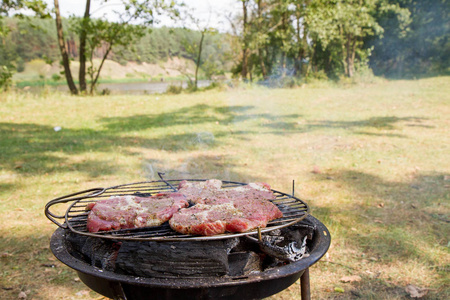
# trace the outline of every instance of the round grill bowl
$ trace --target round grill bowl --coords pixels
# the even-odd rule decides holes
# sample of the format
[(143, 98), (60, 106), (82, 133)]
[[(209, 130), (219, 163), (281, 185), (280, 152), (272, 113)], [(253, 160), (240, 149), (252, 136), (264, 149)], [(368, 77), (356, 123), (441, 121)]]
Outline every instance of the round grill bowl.
[(58, 228), (52, 236), (50, 246), (54, 255), (63, 263), (77, 271), (79, 277), (88, 287), (102, 295), (115, 299), (211, 299), (234, 299), (238, 300), (249, 299), (259, 299), (271, 296), (287, 288), (300, 278), (304, 271), (319, 260), (327, 251), (330, 245), (331, 239), (328, 229), (317, 219), (310, 215), (305, 218), (316, 227), (310, 247), (309, 256), (298, 261), (250, 275), (241, 277), (232, 277), (226, 276), (218, 277), (196, 278), (153, 278), (124, 275), (102, 270), (89, 264), (71, 255), (64, 235), (68, 229)]

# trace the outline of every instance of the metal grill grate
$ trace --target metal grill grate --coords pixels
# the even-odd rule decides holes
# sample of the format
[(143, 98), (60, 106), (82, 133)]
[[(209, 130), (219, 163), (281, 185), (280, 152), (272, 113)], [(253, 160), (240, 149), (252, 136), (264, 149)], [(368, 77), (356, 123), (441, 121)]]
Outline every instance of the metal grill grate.
[[(100, 188), (92, 189), (57, 198), (48, 202), (45, 208), (45, 213), (48, 218), (60, 227), (69, 229), (73, 232), (83, 235), (102, 238), (117, 240), (166, 241), (195, 241), (219, 239), (223, 239), (245, 235), (256, 234), (257, 230), (241, 233), (222, 234), (213, 236), (196, 236), (180, 234), (171, 229), (167, 222), (160, 226), (130, 229), (124, 229), (93, 233), (88, 232), (86, 226), (88, 213), (85, 209), (87, 204), (94, 203), (99, 200), (115, 196), (137, 195), (148, 196), (163, 192), (177, 191), (175, 187), (184, 179), (177, 180), (166, 180), (142, 182), (127, 184), (106, 188)], [(272, 190), (277, 198), (272, 201), (283, 212), (283, 217), (269, 222), (266, 228), (261, 229), (261, 232), (267, 232), (292, 225), (302, 220), (308, 215), (309, 209), (307, 205), (301, 200), (291, 195), (278, 191)], [(50, 211), (50, 207), (55, 206), (60, 204), (64, 204), (69, 205), (64, 215), (56, 215)], [(222, 188), (226, 189), (246, 185), (246, 183), (227, 181), (223, 181)], [(205, 180), (189, 180), (187, 181), (206, 181)]]

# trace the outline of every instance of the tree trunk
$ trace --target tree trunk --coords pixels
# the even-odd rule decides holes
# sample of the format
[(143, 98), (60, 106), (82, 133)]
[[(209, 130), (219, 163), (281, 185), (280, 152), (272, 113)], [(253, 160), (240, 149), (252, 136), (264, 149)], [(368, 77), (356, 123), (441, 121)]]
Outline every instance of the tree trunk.
[(241, 75), (243, 80), (247, 79), (248, 67), (248, 41), (247, 32), (248, 30), (247, 25), (248, 27), (247, 20), (247, 0), (242, 0), (243, 8), (243, 39), (244, 39), (243, 43), (243, 47), (242, 51), (243, 55), (242, 62), (242, 66)]
[(349, 34), (347, 38), (346, 60), (346, 74), (349, 78), (353, 77), (354, 73), (354, 63), (356, 51), (356, 38)]
[(201, 31), (201, 39), (199, 45), (199, 50), (196, 64), (195, 77), (195, 82), (194, 85), (196, 90), (198, 87), (198, 72), (201, 61), (201, 56), (203, 43), (205, 34), (205, 30)]
[[(281, 66), (281, 76), (284, 77), (286, 76), (286, 59), (287, 55), (285, 47), (283, 45), (282, 49)], [(287, 38), (286, 37), (287, 26), (286, 25), (287, 21), (286, 20), (286, 14), (284, 11), (282, 14), (282, 20), (281, 31), (283, 31), (283, 39)], [(284, 41), (281, 42), (284, 44)]]
[(90, 0), (86, 0), (86, 6), (84, 16), (82, 21), (82, 25), (80, 34), (79, 59), (80, 64), (79, 75), (79, 83), (80, 91), (82, 92), (86, 92), (87, 88), (86, 79), (86, 39), (87, 35), (86, 30), (87, 23), (90, 17)]
[[(262, 73), (264, 79), (266, 79), (267, 75), (267, 73), (264, 61), (263, 52), (261, 48), (261, 44), (260, 46), (258, 42), (258, 53), (259, 61), (261, 69), (261, 73)], [(261, 20), (262, 14), (262, 9), (261, 0), (258, 0), (258, 28), (262, 33), (262, 18)]]
[(315, 57), (316, 50), (315, 49), (316, 45), (315, 44), (312, 48), (310, 57), (307, 67), (305, 76), (308, 76), (310, 72), (313, 67), (313, 65)]
[[(297, 46), (298, 48), (297, 57), (295, 61), (295, 74), (298, 78), (299, 77), (303, 74), (303, 61), (306, 56), (307, 42), (307, 30), (305, 22), (302, 22), (303, 14), (301, 6), (302, 4), (298, 3), (300, 4), (297, 4), (296, 17), (296, 21), (297, 41), (298, 45)], [(301, 36), (301, 32), (303, 29), (303, 36)]]
[(297, 77), (300, 75), (301, 71), (301, 63), (303, 55), (302, 50), (303, 50), (302, 47), (300, 33), (300, 21), (299, 8), (299, 4), (297, 4), (296, 19), (296, 28), (297, 42), (298, 52), (297, 57), (294, 62), (294, 72)]
[(112, 44), (110, 42), (108, 49), (107, 49), (105, 54), (104, 55), (97, 71), (97, 73), (93, 81), (91, 82), (90, 93), (92, 95), (94, 91), (95, 86), (99, 78), (100, 72), (106, 59), (110, 52), (112, 48)]
[(62, 59), (65, 75), (69, 89), (72, 94), (78, 94), (78, 90), (73, 80), (70, 68), (70, 62), (65, 43), (64, 35), (62, 25), (61, 14), (60, 16), (59, 2), (58, 0), (54, 0), (55, 12), (55, 16), (57, 32), (58, 42), (60, 50), (62, 57)]

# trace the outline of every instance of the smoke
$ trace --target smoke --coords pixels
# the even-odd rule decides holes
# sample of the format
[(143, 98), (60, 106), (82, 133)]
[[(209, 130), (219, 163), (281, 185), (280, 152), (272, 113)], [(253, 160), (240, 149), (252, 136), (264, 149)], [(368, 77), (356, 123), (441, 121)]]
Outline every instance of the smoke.
[(208, 148), (214, 143), (215, 139), (214, 134), (210, 132), (197, 132), (193, 141), (193, 144), (202, 149)]

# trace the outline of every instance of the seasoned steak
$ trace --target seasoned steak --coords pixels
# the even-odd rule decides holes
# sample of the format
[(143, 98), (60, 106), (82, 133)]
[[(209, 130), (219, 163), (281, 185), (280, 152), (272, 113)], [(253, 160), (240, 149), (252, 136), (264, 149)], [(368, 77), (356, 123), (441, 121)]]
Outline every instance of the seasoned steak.
[(247, 185), (226, 189), (221, 189), (222, 183), (220, 180), (213, 179), (202, 182), (194, 182), (182, 181), (179, 185), (179, 192), (186, 196), (187, 200), (191, 203), (195, 204), (199, 203), (204, 204), (219, 204), (229, 202), (238, 199), (260, 199), (273, 200), (275, 197), (268, 184), (264, 183), (251, 183)]
[(223, 203), (207, 204), (200, 203), (188, 208), (184, 208), (174, 214), (169, 221), (171, 228), (176, 231), (185, 234), (202, 235), (209, 236), (219, 234), (226, 232), (246, 232), (259, 227), (264, 228), (269, 221), (282, 217), (283, 215), (276, 205), (267, 200), (251, 198), (247, 199), (242, 198), (236, 199), (227, 198)]
[(189, 205), (185, 198), (185, 196), (179, 193), (162, 193), (149, 197), (125, 196), (118, 196), (92, 203), (87, 205), (86, 209), (90, 210), (87, 221), (87, 227), (88, 231), (93, 232), (122, 229), (159, 226), (170, 219), (175, 212)]
[(204, 181), (187, 181), (185, 180), (181, 181), (178, 187), (178, 192), (186, 196), (188, 201), (193, 204), (199, 203), (203, 203), (204, 199), (208, 199), (212, 198), (216, 195), (221, 192), (222, 181), (215, 179), (212, 179)]

